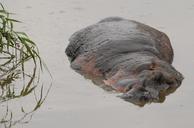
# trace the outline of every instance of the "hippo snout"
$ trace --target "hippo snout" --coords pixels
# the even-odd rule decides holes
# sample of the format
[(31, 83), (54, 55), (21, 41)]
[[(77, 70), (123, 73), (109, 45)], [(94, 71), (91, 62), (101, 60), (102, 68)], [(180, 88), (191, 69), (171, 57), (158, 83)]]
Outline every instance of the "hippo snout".
[(182, 76), (171, 76), (175, 74), (179, 74), (178, 72), (174, 70), (176, 73), (170, 74), (163, 69), (164, 70), (159, 71), (157, 70), (149, 71), (149, 70), (142, 72), (143, 73), (139, 75), (138, 79), (127, 79), (119, 81), (114, 87), (119, 90), (119, 89), (122, 90), (123, 94), (120, 96), (118, 96), (126, 101), (133, 103), (140, 106), (144, 106), (147, 103), (155, 102), (156, 103), (163, 103), (167, 95), (174, 92), (180, 85), (183, 78)]

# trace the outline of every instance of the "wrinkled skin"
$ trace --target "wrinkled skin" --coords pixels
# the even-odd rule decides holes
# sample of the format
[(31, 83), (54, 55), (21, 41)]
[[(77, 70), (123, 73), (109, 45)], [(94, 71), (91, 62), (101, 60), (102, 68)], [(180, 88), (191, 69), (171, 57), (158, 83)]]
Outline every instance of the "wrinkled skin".
[(71, 63), (71, 67), (77, 72), (84, 76), (85, 78), (90, 79), (96, 84), (108, 91), (114, 91), (122, 93), (119, 97), (136, 105), (143, 106), (147, 103), (156, 102), (163, 102), (166, 96), (173, 92), (180, 86), (183, 79), (183, 76), (171, 65), (173, 60), (173, 50), (171, 46), (170, 42), (168, 38), (164, 33), (157, 30), (153, 28), (138, 22), (124, 19), (117, 17), (111, 17), (102, 20), (95, 24), (81, 30), (73, 34), (69, 41), (70, 42), (66, 50), (66, 53)]

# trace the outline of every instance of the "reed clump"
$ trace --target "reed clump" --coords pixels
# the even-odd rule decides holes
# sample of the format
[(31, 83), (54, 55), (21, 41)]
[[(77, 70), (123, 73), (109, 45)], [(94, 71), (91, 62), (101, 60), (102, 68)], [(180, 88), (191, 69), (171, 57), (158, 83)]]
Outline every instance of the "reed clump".
[[(39, 54), (39, 51), (36, 44), (30, 39), (26, 33), (22, 32), (16, 31), (13, 24), (20, 22), (20, 21), (10, 18), (11, 13), (5, 10), (4, 6), (0, 2), (0, 104), (7, 104), (6, 102), (23, 97), (28, 96), (30, 94), (34, 95), (36, 101), (33, 108), (29, 111), (27, 113), (23, 107), (19, 110), (23, 113), (23, 116), (13, 122), (13, 114), (8, 105), (4, 116), (0, 117), (0, 127), (2, 123), (5, 127), (10, 127), (21, 121), (28, 116), (31, 116), (42, 104), (45, 100), (46, 96), (47, 96), (50, 89), (50, 85), (47, 89), (46, 94), (43, 94), (43, 85), (40, 81), (40, 73), (46, 68), (47, 72), (48, 71)], [(28, 68), (26, 71), (26, 64)]]
[[(0, 102), (26, 95), (33, 91), (35, 89), (36, 85), (32, 84), (34, 82), (36, 74), (37, 74), (39, 69), (38, 68), (42, 69), (42, 63), (37, 46), (36, 45), (27, 35), (27, 34), (23, 32), (19, 32), (14, 30), (14, 23), (19, 22), (21, 22), (20, 21), (10, 18), (10, 13), (5, 10), (2, 4), (1, 3), (0, 16)], [(13, 84), (14, 80), (19, 79), (28, 80), (22, 83), (24, 84), (19, 93), (16, 94), (15, 90), (15, 86)], [(32, 70), (31, 74), (26, 73), (25, 70), (25, 65), (27, 62), (31, 62), (32, 67), (31, 65)]]

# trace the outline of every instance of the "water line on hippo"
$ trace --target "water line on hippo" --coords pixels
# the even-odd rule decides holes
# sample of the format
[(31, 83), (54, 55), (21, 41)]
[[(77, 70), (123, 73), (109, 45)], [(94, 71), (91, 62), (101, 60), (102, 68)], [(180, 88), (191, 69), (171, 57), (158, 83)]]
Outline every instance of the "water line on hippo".
[(78, 31), (71, 36), (69, 40), (70, 42), (66, 49), (66, 54), (69, 59), (71, 64), (71, 68), (88, 79), (91, 79), (93, 83), (106, 90), (110, 91), (110, 90), (118, 92), (124, 94), (117, 96), (127, 101), (139, 106), (143, 106), (147, 103), (149, 104), (153, 102), (156, 103), (161, 103), (165, 101), (166, 96), (174, 92), (180, 86), (183, 79), (183, 75), (175, 69), (172, 65), (173, 58), (174, 54), (170, 41), (166, 34), (147, 25), (134, 21), (118, 17), (108, 17), (93, 25), (87, 27)]

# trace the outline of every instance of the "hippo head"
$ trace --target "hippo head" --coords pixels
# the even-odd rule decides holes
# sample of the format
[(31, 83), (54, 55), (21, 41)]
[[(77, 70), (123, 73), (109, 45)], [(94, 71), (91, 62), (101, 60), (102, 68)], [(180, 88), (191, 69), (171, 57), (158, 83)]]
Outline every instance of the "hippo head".
[(120, 92), (124, 92), (123, 95), (119, 96), (123, 99), (139, 106), (143, 106), (147, 103), (155, 102), (156, 103), (162, 103), (165, 99), (165, 97), (171, 93), (173, 93), (180, 85), (183, 79), (183, 76), (173, 67), (168, 63), (164, 61), (158, 60), (157, 62), (151, 63), (143, 64), (136, 69), (138, 71), (134, 78), (127, 78), (119, 80), (116, 84), (113, 85), (113, 88), (117, 89), (122, 91)]

